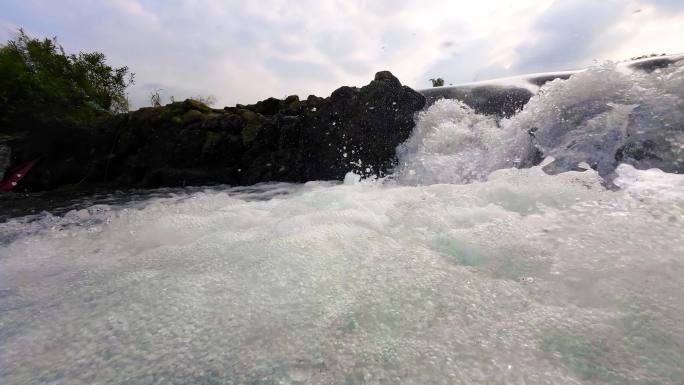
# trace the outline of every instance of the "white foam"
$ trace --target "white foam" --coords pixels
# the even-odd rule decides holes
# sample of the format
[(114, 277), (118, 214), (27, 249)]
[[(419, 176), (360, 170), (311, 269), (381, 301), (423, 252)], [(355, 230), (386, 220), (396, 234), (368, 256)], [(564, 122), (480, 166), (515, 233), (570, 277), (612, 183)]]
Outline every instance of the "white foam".
[(97, 207), (23, 224), (20, 218), (1, 225), (3, 232), (25, 225), (34, 227), (0, 247), (2, 270), (1, 314), (4, 364), (0, 370), (4, 383), (130, 383), (339, 383), (402, 381), (410, 383), (508, 383), (522, 377), (542, 383), (575, 384), (589, 374), (603, 380), (608, 372), (620, 379), (641, 378), (670, 383), (682, 373), (677, 360), (684, 352), (676, 337), (684, 333), (684, 304), (681, 298), (684, 246), (684, 200), (681, 176), (621, 167), (618, 192), (606, 191), (595, 171), (561, 173), (551, 177), (537, 167), (529, 169), (502, 169), (491, 175), (485, 183), (405, 186), (368, 182), (334, 186), (316, 183), (278, 187), (284, 193), (264, 201), (213, 190), (150, 200), (141, 206)]
[[(58, 215), (18, 218), (0, 224), (0, 377), (2, 384), (388, 384), (476, 384), (681, 383), (684, 357), (684, 175), (620, 165), (615, 170), (615, 191), (606, 188), (602, 175), (586, 166), (606, 161), (608, 152), (584, 150), (615, 133), (638, 128), (650, 136), (656, 123), (679, 123), (680, 68), (635, 78), (606, 67), (591, 69), (565, 82), (554, 82), (517, 117), (499, 122), (476, 114), (460, 103), (442, 100), (420, 115), (414, 134), (400, 150), (400, 163), (394, 176), (384, 180), (364, 179), (350, 172), (342, 184), (318, 182), (179, 191), (127, 204), (97, 205)], [(534, 143), (553, 155), (538, 167), (514, 168), (528, 161)], [(561, 160), (582, 170), (549, 175), (543, 170)], [(586, 143), (570, 152), (551, 146), (567, 144), (571, 137)], [(577, 111), (575, 126), (563, 123), (561, 111)], [(527, 131), (535, 126), (536, 144)], [(582, 129), (598, 135), (581, 137)]]
[(395, 177), (400, 183), (413, 184), (448, 183), (468, 183), (474, 180), (484, 180), (489, 173), (500, 168), (526, 166), (533, 162), (539, 151), (545, 155), (554, 157), (555, 161), (546, 168), (547, 172), (556, 173), (575, 169), (581, 162), (594, 167), (603, 177), (610, 178), (620, 162), (626, 162), (641, 169), (660, 168), (670, 172), (684, 170), (684, 101), (684, 60), (667, 68), (645, 73), (640, 71), (624, 72), (614, 62), (598, 65), (576, 74), (566, 81), (558, 79), (543, 86), (524, 108), (522, 112), (508, 119), (499, 120), (474, 113), (470, 108), (455, 100), (440, 100), (419, 115), (417, 125), (410, 139), (398, 148), (399, 163)]
[(513, 166), (520, 163), (529, 151), (529, 140), (528, 135), (515, 127), (507, 126), (500, 126), (494, 118), (477, 114), (467, 106), (459, 101), (442, 99), (433, 104), (428, 110), (419, 114), (418, 121), (410, 139), (397, 149), (399, 163), (394, 176), (398, 182), (408, 184), (459, 183), (467, 183), (477, 180), (482, 180), (492, 171)]

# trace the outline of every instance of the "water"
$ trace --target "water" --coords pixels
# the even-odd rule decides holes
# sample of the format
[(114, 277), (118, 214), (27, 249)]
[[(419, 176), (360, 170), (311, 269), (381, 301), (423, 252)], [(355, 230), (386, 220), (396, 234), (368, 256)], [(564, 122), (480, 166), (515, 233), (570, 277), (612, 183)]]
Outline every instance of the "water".
[[(5, 384), (587, 384), (682, 384), (684, 370), (684, 175), (641, 167), (655, 161), (674, 169), (681, 126), (682, 67), (647, 75), (619, 73), (609, 65), (593, 69), (566, 81), (553, 82), (519, 114), (501, 122), (474, 114), (458, 102), (443, 100), (421, 115), (413, 136), (399, 151), (400, 163), (394, 175), (383, 180), (361, 180), (349, 174), (344, 183), (268, 184), (245, 189), (220, 188), (171, 191), (128, 203), (95, 204), (56, 216), (48, 214), (12, 219), (0, 225), (0, 298), (1, 378)], [(674, 152), (656, 159), (612, 161), (609, 152), (633, 139), (632, 130)], [(530, 168), (538, 148), (552, 157)], [(568, 110), (577, 118), (566, 124)]]
[(496, 120), (492, 117), (476, 114), (464, 104), (449, 100), (441, 100), (421, 115), (412, 137), (397, 150), (401, 163), (396, 176), (402, 183), (415, 184), (442, 183), (468, 183), (474, 180), (485, 180), (491, 171), (511, 167), (526, 167), (536, 163), (540, 153), (556, 158), (544, 170), (553, 174), (575, 169), (581, 162), (589, 165), (609, 182), (615, 177), (614, 171), (620, 163), (632, 164), (641, 169), (658, 168), (671, 173), (684, 173), (684, 59), (667, 69), (648, 73), (630, 70), (612, 63), (607, 63), (576, 74), (566, 81), (558, 79), (546, 84), (530, 101), (520, 113), (509, 119)]

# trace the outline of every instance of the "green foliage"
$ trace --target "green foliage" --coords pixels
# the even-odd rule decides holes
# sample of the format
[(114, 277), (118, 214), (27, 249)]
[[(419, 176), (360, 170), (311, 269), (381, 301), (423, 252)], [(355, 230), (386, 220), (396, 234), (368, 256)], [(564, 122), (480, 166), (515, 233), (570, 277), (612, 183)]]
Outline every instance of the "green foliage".
[(127, 67), (114, 68), (106, 64), (106, 58), (102, 53), (96, 52), (67, 55), (55, 38), (42, 40), (29, 37), (23, 30), (19, 30), (17, 37), (0, 46), (0, 125), (6, 130), (12, 131), (47, 127), (55, 125), (82, 126), (87, 125), (94, 118), (106, 113), (116, 113), (128, 111), (128, 102), (125, 92), (126, 88), (133, 83), (133, 75)]
[(432, 86), (434, 87), (437, 87), (444, 86), (444, 79), (440, 78), (430, 78), (432, 79), (428, 79), (432, 82)]
[(243, 142), (246, 145), (254, 141), (258, 135), (259, 129), (263, 126), (264, 122), (264, 118), (260, 115), (249, 110), (243, 109), (239, 110), (240, 115), (245, 122), (244, 128), (242, 130), (241, 134)]

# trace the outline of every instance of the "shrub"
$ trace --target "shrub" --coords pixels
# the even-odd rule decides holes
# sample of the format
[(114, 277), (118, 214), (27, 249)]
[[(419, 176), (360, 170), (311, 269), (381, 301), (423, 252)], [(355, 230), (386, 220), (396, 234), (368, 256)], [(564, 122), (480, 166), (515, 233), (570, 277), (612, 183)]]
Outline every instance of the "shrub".
[(194, 100), (208, 106), (212, 106), (216, 103), (216, 99), (213, 95), (209, 95), (205, 96), (198, 95), (190, 98), (192, 100)]
[(0, 46), (0, 126), (6, 131), (31, 130), (57, 125), (66, 126), (85, 126), (101, 115), (128, 111), (128, 102), (125, 92), (126, 88), (134, 82), (134, 74), (130, 73), (128, 67), (113, 68), (107, 64), (105, 56), (98, 52), (73, 54), (67, 55), (55, 38), (42, 40), (30, 37), (20, 28), (16, 38)]

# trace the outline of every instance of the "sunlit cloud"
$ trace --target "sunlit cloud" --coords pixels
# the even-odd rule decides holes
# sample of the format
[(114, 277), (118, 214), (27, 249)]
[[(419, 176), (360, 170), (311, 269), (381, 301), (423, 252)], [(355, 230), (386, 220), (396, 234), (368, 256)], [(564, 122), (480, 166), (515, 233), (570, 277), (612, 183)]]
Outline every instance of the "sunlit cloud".
[(126, 0), (93, 1), (77, 0), (52, 1), (8, 0), (0, 4), (0, 37), (6, 40), (19, 25), (35, 36), (57, 36), (67, 51), (102, 51), (113, 65), (128, 65), (136, 74), (136, 84), (129, 92), (135, 106), (148, 105), (150, 93), (158, 89), (166, 101), (172, 95), (177, 99), (197, 95), (214, 95), (220, 105), (251, 102), (271, 96), (327, 94), (341, 85), (364, 85), (379, 70), (391, 70), (404, 83), (416, 88), (428, 87), (430, 77), (443, 77), (450, 84), (526, 72), (572, 68), (589, 64), (594, 60), (617, 59), (654, 51), (671, 53), (683, 51), (684, 3), (674, 0), (622, 1), (556, 0), (482, 1), (472, 2), (403, 0), (399, 1), (294, 1), (274, 0), (254, 2), (211, 0), (196, 1)]

